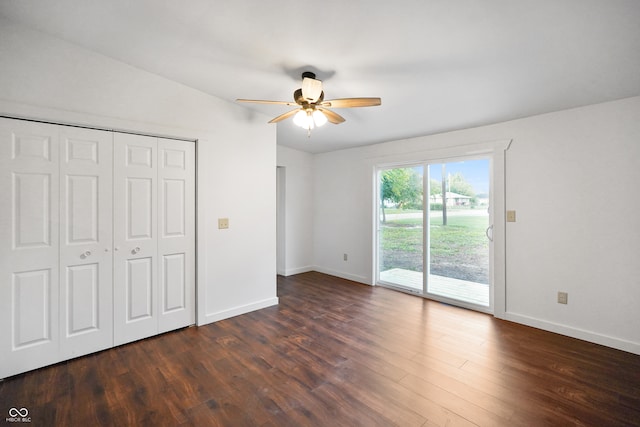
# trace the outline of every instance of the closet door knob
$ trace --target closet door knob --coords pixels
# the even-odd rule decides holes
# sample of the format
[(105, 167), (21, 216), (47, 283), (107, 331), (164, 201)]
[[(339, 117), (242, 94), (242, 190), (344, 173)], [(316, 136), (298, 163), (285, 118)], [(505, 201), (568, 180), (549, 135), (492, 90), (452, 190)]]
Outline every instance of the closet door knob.
[(141, 250), (139, 249), (141, 248), (137, 247), (132, 250), (132, 254), (136, 254)]
[(84, 252), (84, 253), (80, 255), (80, 258), (84, 259), (90, 256), (91, 255), (91, 251), (88, 251)]

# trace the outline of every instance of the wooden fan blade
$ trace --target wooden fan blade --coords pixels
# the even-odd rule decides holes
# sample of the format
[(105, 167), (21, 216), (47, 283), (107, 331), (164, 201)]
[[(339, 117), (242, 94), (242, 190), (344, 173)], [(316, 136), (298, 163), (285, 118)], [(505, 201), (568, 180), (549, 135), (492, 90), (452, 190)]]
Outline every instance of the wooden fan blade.
[(286, 119), (294, 115), (299, 111), (302, 109), (298, 108), (293, 110), (292, 110), (285, 113), (276, 117), (268, 122), (269, 123), (276, 123)]
[(327, 117), (328, 121), (334, 124), (339, 124), (345, 121), (343, 117), (336, 113), (330, 110), (322, 108), (318, 108), (316, 109), (320, 111)]
[(292, 106), (299, 105), (294, 102), (281, 101), (261, 100), (240, 99), (236, 99), (236, 102), (251, 103), (264, 104), (285, 105)]
[(316, 102), (319, 98), (322, 92), (322, 81), (313, 78), (305, 77), (304, 76), (302, 84), (302, 94), (305, 100), (311, 103)]
[(362, 107), (377, 106), (381, 105), (381, 98), (373, 97), (369, 98), (346, 98), (323, 101), (320, 105), (324, 107), (337, 108), (347, 108)]

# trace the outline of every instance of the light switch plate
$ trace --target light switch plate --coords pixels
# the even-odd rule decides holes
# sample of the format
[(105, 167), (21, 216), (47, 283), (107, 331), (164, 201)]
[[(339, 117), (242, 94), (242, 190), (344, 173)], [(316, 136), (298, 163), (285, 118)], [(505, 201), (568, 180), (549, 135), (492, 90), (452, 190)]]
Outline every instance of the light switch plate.
[(514, 210), (507, 210), (506, 214), (506, 218), (507, 222), (516, 222), (516, 211)]
[(219, 218), (218, 221), (218, 228), (221, 229), (228, 229), (229, 227), (229, 219), (227, 218)]
[(568, 304), (568, 293), (564, 292), (558, 292), (558, 298), (557, 302), (561, 304)]

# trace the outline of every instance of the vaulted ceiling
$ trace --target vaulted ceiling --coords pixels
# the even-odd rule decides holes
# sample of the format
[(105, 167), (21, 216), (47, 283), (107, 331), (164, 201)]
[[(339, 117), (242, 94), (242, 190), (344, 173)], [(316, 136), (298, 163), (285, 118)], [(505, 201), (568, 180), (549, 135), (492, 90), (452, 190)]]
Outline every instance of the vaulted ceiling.
[[(640, 95), (640, 0), (396, 0), (334, 0), (314, 1), (298, 0), (170, 1), (144, 0), (2, 0), (0, 13), (9, 19), (234, 103), (235, 98), (291, 100), (294, 89), (299, 88), (301, 71), (314, 71), (323, 82), (326, 98), (381, 96), (382, 107), (337, 110), (347, 121), (339, 125), (328, 124), (311, 132), (311, 138), (288, 120), (278, 124), (278, 143), (312, 153), (461, 129), (632, 96)], [(244, 105), (273, 117), (291, 109), (286, 106)]]

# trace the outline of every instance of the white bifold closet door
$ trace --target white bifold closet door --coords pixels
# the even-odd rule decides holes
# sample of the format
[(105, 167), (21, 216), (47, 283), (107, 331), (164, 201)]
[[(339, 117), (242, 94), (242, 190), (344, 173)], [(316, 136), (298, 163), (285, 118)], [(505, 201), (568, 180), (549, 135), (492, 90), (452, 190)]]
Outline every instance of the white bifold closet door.
[(0, 205), (0, 378), (6, 377), (121, 344), (193, 324), (195, 320), (195, 143), (74, 127), (0, 118), (0, 191), (3, 201)]
[(59, 126), (60, 144), (60, 324), (60, 359), (67, 359), (111, 347), (113, 334), (112, 273), (112, 149), (113, 132)]
[(0, 124), (0, 190), (4, 201), (0, 211), (0, 378), (77, 356), (112, 347), (112, 194), (112, 133), (14, 120), (1, 119)]
[(194, 322), (195, 277), (195, 194), (194, 190), (195, 148), (193, 143), (127, 134), (115, 134), (114, 144), (114, 344), (118, 345), (188, 325)]
[(58, 358), (59, 314), (59, 233), (58, 229), (59, 215), (59, 144), (57, 128), (48, 125), (0, 120), (0, 193), (3, 199), (0, 214), (0, 378), (20, 372), (57, 362)]

